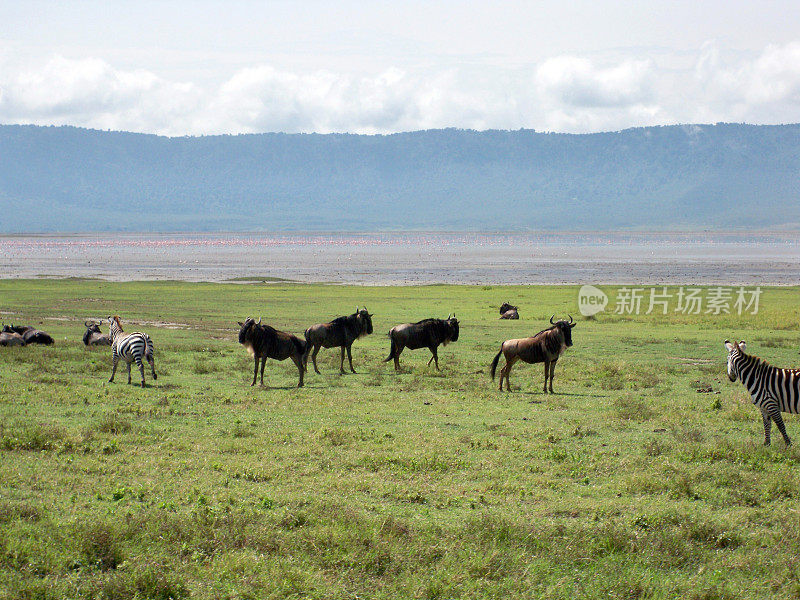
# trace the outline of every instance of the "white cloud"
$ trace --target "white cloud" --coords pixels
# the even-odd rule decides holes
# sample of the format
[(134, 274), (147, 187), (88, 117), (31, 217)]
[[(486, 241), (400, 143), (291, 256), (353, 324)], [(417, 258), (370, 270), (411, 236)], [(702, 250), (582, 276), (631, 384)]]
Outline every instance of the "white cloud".
[(532, 65), (503, 68), (486, 65), (463, 65), (446, 68), (421, 67), (401, 69), (391, 67), (376, 73), (280, 70), (270, 65), (255, 65), (240, 69), (221, 84), (172, 81), (145, 70), (123, 70), (97, 58), (75, 60), (57, 56), (38, 63), (15, 61), (13, 52), (0, 53), (0, 123), (64, 124), (180, 135), (274, 131), (386, 133), (439, 127), (535, 129), (574, 132), (598, 131), (676, 122), (745, 121), (760, 123), (800, 121), (800, 41), (781, 46), (768, 46), (757, 56), (741, 57), (708, 42), (679, 69), (672, 59), (668, 67), (647, 56), (624, 56), (614, 59), (566, 55), (552, 57)]

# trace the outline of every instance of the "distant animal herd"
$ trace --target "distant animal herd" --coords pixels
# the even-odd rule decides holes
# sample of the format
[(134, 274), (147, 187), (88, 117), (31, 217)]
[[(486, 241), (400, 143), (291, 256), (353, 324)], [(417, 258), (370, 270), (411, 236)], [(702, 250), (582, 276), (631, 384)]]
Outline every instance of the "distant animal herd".
[[(355, 373), (352, 358), (352, 345), (357, 339), (373, 333), (372, 316), (365, 307), (356, 307), (355, 313), (311, 326), (305, 330), (303, 339), (289, 333), (277, 330), (250, 317), (239, 323), (238, 341), (254, 359), (253, 387), (258, 380), (260, 363), (260, 381), (262, 385), (266, 360), (270, 358), (281, 361), (291, 358), (298, 370), (298, 387), (303, 387), (309, 356), (316, 373), (320, 374), (316, 359), (321, 348), (341, 348), (340, 373), (345, 374), (344, 361), (346, 353), (351, 372)], [(770, 446), (772, 423), (776, 425), (786, 445), (791, 445), (781, 413), (800, 413), (800, 369), (787, 369), (774, 367), (758, 357), (746, 354), (746, 341), (732, 342), (725, 340), (724, 345), (727, 351), (727, 375), (732, 382), (739, 381), (749, 390), (753, 404), (761, 411), (764, 428), (764, 446)], [(491, 363), (491, 377), (494, 381), (501, 356), (506, 360), (500, 371), (500, 389), (511, 390), (509, 374), (516, 361), (544, 364), (544, 392), (553, 393), (553, 378), (556, 363), (567, 348), (572, 347), (572, 329), (576, 324), (572, 319), (555, 321), (552, 316), (549, 327), (530, 337), (505, 340)], [(113, 382), (119, 361), (125, 362), (130, 385), (132, 364), (136, 363), (141, 375), (141, 386), (145, 387), (144, 363), (149, 364), (153, 380), (157, 379), (155, 368), (155, 347), (149, 335), (139, 332), (125, 333), (119, 316), (109, 316), (109, 334), (103, 334), (98, 322), (86, 321), (83, 342), (86, 346), (110, 346), (112, 350), (112, 372), (109, 382)], [(404, 349), (430, 349), (431, 355), (428, 366), (433, 362), (439, 371), (437, 347), (459, 340), (459, 322), (452, 313), (445, 319), (430, 318), (394, 326), (389, 330), (390, 350), (385, 362), (394, 361), (395, 371), (400, 369), (399, 358)], [(52, 336), (32, 326), (17, 326), (3, 325), (0, 335), (0, 346), (53, 345)], [(500, 319), (519, 319), (518, 308), (505, 301), (500, 308)]]

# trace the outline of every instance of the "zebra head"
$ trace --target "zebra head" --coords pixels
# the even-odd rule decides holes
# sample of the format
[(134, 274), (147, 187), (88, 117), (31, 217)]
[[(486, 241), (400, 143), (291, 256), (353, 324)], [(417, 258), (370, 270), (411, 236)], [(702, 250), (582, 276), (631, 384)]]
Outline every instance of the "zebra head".
[(737, 364), (738, 360), (744, 353), (746, 349), (746, 342), (743, 340), (739, 342), (730, 342), (729, 340), (725, 340), (724, 344), (728, 352), (727, 365), (727, 373), (730, 381), (735, 382), (738, 377), (738, 371)]

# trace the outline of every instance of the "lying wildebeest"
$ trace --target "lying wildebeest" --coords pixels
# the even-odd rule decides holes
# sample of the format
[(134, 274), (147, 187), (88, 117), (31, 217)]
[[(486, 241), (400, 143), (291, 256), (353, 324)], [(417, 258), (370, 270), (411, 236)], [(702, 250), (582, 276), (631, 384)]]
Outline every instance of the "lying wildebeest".
[(316, 357), (321, 347), (327, 348), (336, 347), (341, 347), (340, 373), (344, 374), (343, 362), (346, 350), (351, 371), (355, 373), (352, 363), (351, 347), (354, 341), (373, 332), (372, 316), (365, 307), (361, 309), (357, 308), (353, 315), (339, 317), (330, 322), (313, 325), (305, 331), (306, 347), (304, 358), (304, 364), (307, 368), (308, 357), (310, 353), (316, 374), (321, 372), (317, 368)]
[(433, 357), (427, 362), (428, 366), (435, 360), (436, 369), (439, 370), (437, 349), (440, 344), (444, 345), (458, 340), (459, 332), (459, 323), (454, 314), (449, 316), (446, 320), (433, 318), (425, 319), (416, 323), (407, 323), (393, 327), (388, 334), (391, 341), (390, 352), (384, 363), (394, 359), (395, 370), (399, 370), (399, 357), (404, 348), (414, 349), (427, 348), (431, 351)]
[(554, 323), (552, 316), (550, 322), (552, 326), (531, 337), (504, 341), (499, 352), (494, 358), (491, 365), (491, 376), (494, 381), (496, 370), (501, 354), (505, 356), (506, 363), (500, 372), (500, 390), (503, 390), (503, 378), (505, 377), (507, 385), (507, 391), (511, 391), (509, 377), (510, 371), (516, 361), (521, 360), (528, 363), (536, 363), (543, 362), (545, 377), (543, 390), (546, 394), (548, 390), (548, 375), (550, 380), (549, 391), (553, 393), (552, 383), (556, 362), (564, 351), (572, 345), (571, 330), (575, 325), (570, 315), (570, 321), (560, 320)]
[(86, 331), (83, 337), (83, 343), (87, 346), (104, 346), (102, 345), (111, 346), (111, 340), (109, 336), (105, 334), (103, 334), (98, 323), (91, 321), (85, 321)]
[(518, 310), (518, 306), (514, 306), (507, 302), (504, 302), (500, 307), (499, 313), (502, 315), (510, 310)]
[(298, 387), (303, 387), (304, 370), (303, 358), (306, 347), (306, 343), (292, 334), (276, 330), (270, 326), (261, 324), (261, 318), (257, 323), (252, 317), (247, 317), (244, 323), (238, 322), (240, 329), (238, 338), (240, 344), (244, 345), (247, 350), (254, 358), (254, 376), (251, 386), (255, 385), (258, 372), (259, 360), (261, 361), (261, 385), (263, 386), (264, 369), (267, 357), (282, 361), (290, 357), (297, 367), (299, 372), (299, 380)]
[(26, 344), (39, 344), (50, 345), (54, 343), (53, 338), (48, 334), (42, 331), (29, 326), (14, 326), (12, 323), (11, 327), (7, 325), (3, 327), (3, 331), (7, 333), (14, 332), (22, 336)]
[(514, 306), (507, 302), (504, 302), (500, 308), (500, 319), (507, 319), (514, 320), (519, 319), (518, 308), (517, 306)]
[(109, 336), (112, 343), (112, 372), (109, 382), (113, 382), (119, 360), (124, 360), (127, 365), (128, 383), (131, 384), (131, 363), (135, 361), (140, 371), (141, 377), (141, 386), (145, 387), (143, 359), (150, 363), (153, 380), (157, 379), (154, 364), (154, 345), (149, 335), (140, 332), (124, 333), (120, 319), (117, 315), (108, 317), (110, 324)]
[(0, 332), (0, 346), (25, 346), (25, 341), (21, 335), (13, 331), (7, 331), (8, 326), (4, 326), (2, 332)]

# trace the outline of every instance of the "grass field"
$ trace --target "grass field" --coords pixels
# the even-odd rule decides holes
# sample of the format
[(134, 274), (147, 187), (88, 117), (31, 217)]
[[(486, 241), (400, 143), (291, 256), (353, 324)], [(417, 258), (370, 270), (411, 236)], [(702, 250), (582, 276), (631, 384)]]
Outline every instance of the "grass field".
[[(765, 289), (758, 315), (602, 315), (578, 320), (571, 347), (555, 368), (555, 395), (542, 394), (542, 366), (517, 365), (511, 375), (514, 393), (498, 392), (488, 367), (502, 340), (543, 330), (551, 314), (577, 316), (577, 287), (351, 287), (284, 284), (109, 283), (98, 281), (16, 281), (0, 280), (0, 311), (5, 322), (36, 324), (56, 337), (54, 347), (0, 348), (0, 598), (800, 598), (800, 449), (786, 448), (775, 430), (772, 448), (764, 448), (761, 420), (743, 387), (726, 379), (724, 338), (747, 339), (749, 351), (781, 366), (800, 366), (800, 306), (797, 287)], [(353, 345), (356, 375), (338, 376), (338, 351), (322, 350), (319, 375), (309, 372), (304, 389), (295, 389), (297, 373), (291, 362), (267, 362), (266, 388), (251, 388), (252, 360), (236, 342), (237, 321), (251, 315), (298, 335), (310, 324), (353, 311), (358, 303), (374, 313), (375, 334)], [(145, 389), (127, 385), (124, 369), (110, 385), (110, 349), (82, 347), (83, 320), (120, 313), (127, 330), (146, 330), (155, 341), (158, 378)], [(404, 352), (400, 375), (382, 361), (388, 354), (387, 330), (394, 324), (455, 311), (461, 322), (460, 341), (439, 350), (441, 373), (426, 367), (428, 351)], [(497, 306), (506, 299), (520, 306), (521, 321), (498, 321)], [(789, 434), (800, 444), (798, 418), (786, 417)]]

